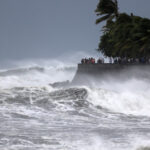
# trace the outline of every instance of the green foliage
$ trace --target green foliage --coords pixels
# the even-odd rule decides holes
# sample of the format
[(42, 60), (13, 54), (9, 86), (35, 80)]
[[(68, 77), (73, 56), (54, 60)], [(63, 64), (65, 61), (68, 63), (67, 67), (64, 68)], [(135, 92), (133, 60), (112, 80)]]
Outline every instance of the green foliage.
[[(107, 20), (106, 24), (103, 28), (103, 34), (100, 39), (99, 48), (98, 50), (106, 56), (113, 57), (127, 57), (131, 58), (142, 57), (150, 57), (150, 19), (144, 18), (137, 16), (133, 16), (133, 14), (129, 15), (125, 13), (118, 14), (117, 0), (100, 0), (100, 1), (97, 7), (96, 11), (99, 15), (106, 15), (98, 19), (96, 23), (99, 23), (103, 21), (103, 20)], [(115, 21), (112, 19), (114, 14), (116, 17)], [(117, 13), (115, 14), (116, 11)], [(109, 18), (112, 17), (111, 19)], [(117, 7), (117, 11), (116, 10)]]

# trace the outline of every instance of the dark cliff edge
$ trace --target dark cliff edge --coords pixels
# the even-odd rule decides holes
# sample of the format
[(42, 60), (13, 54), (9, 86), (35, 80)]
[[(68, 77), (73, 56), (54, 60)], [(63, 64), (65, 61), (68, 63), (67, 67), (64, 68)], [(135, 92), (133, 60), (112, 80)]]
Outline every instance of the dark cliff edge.
[(94, 81), (98, 82), (102, 80), (106, 80), (111, 78), (116, 79), (121, 79), (121, 80), (135, 77), (140, 78), (150, 78), (150, 64), (78, 64), (78, 65), (77, 71), (73, 79), (71, 84), (77, 85), (81, 85), (81, 84), (85, 85), (91, 83), (89, 82)]

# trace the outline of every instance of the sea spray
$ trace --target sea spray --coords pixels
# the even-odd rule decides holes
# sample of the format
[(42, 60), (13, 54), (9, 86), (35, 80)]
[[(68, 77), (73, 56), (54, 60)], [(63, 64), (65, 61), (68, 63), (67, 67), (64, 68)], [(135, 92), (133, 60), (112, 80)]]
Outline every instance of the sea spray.
[(34, 62), (23, 62), (13, 68), (5, 69), (0, 71), (0, 140), (0, 149), (10, 150), (27, 150), (25, 149), (34, 150), (97, 150), (133, 150), (142, 149), (149, 147), (150, 131), (150, 105), (149, 101), (150, 97), (150, 92), (149, 79), (143, 77), (137, 78), (115, 79), (112, 77), (100, 79), (95, 81), (91, 84), (86, 86), (81, 85), (64, 88), (53, 88), (48, 84), (60, 81), (70, 80), (71, 81), (76, 71), (76, 65), (59, 61), (50, 61), (44, 62), (40, 61), (40, 63)]
[(149, 116), (150, 114), (150, 100), (149, 102), (150, 96), (150, 88), (149, 83), (138, 79), (131, 79), (124, 81), (122, 81), (122, 83), (116, 81), (112, 82), (113, 80), (110, 82), (104, 81), (101, 85), (97, 85), (97, 87), (95, 88), (87, 88), (87, 89), (89, 93), (89, 98), (88, 96), (89, 101), (95, 105), (105, 108), (114, 112), (122, 113), (130, 115), (142, 115)]
[[(71, 81), (75, 73), (76, 69), (76, 65), (68, 64), (64, 64), (63, 62), (57, 61), (46, 61), (41, 62), (41, 60), (39, 64), (39, 62), (35, 63), (31, 63), (29, 66), (28, 62), (24, 62), (20, 63), (25, 65), (21, 67), (20, 64), (18, 67), (9, 69), (7, 71), (6, 69), (1, 71), (0, 74), (0, 88), (8, 88), (30, 86), (44, 86), (50, 84), (48, 83), (53, 83), (55, 82), (69, 80)], [(17, 66), (16, 64), (15, 66)]]

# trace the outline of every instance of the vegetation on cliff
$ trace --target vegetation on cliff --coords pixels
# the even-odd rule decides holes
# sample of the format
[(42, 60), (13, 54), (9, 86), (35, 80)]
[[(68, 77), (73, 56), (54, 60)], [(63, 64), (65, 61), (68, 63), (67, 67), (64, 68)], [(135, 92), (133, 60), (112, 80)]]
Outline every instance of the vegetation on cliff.
[(123, 57), (134, 58), (149, 57), (150, 55), (150, 19), (139, 17), (141, 16), (134, 16), (133, 14), (129, 15), (125, 13), (119, 13), (117, 0), (100, 0), (95, 11), (96, 12), (98, 16), (102, 16), (96, 20), (96, 24), (103, 22), (101, 21), (106, 21), (106, 24), (103, 28), (103, 35), (101, 36), (99, 45), (98, 50), (99, 51), (105, 56), (112, 57)]

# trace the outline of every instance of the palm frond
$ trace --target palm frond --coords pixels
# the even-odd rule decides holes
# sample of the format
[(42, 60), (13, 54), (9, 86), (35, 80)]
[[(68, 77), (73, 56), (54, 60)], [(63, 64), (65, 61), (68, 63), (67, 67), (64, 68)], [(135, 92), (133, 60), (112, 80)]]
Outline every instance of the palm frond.
[(107, 20), (110, 16), (111, 15), (108, 15), (104, 16), (100, 18), (99, 17), (96, 21), (96, 24), (98, 24), (102, 22), (103, 21)]

